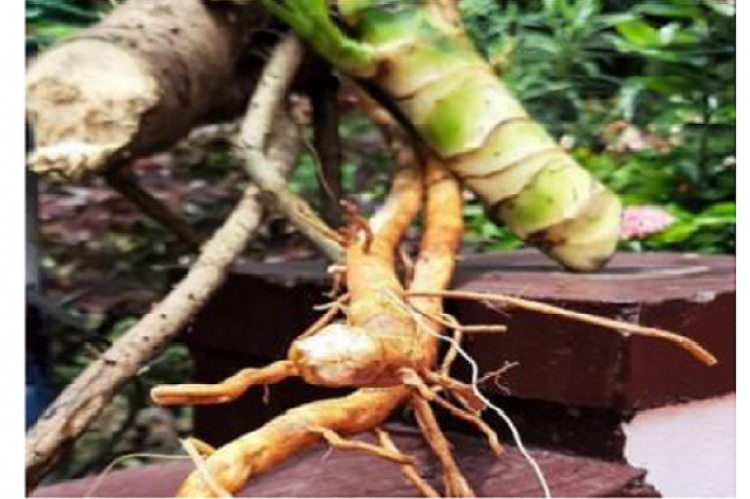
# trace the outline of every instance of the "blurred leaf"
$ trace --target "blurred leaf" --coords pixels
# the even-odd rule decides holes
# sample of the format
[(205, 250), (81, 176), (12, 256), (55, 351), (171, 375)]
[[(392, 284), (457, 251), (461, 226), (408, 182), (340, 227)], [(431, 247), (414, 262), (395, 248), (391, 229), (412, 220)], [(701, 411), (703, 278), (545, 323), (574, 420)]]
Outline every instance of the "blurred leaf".
[(736, 202), (721, 202), (723, 203), (718, 203), (711, 206), (702, 213), (702, 216), (707, 217), (724, 219), (728, 221), (732, 221), (736, 220)]
[(733, 1), (721, 0), (703, 0), (703, 3), (716, 12), (724, 16), (731, 17), (736, 16), (736, 6)]
[(672, 244), (682, 242), (692, 236), (699, 229), (700, 225), (694, 220), (686, 220), (675, 223), (664, 231), (648, 238), (651, 243), (656, 242), (664, 244)]
[(42, 38), (54, 41), (74, 34), (79, 31), (80, 27), (62, 24), (44, 22), (35, 24), (29, 31), (30, 35), (37, 38)]
[(665, 75), (661, 76), (651, 76), (633, 77), (630, 81), (638, 83), (640, 87), (660, 93), (664, 95), (673, 95), (687, 92), (694, 88), (694, 83), (688, 78), (676, 75)]
[(675, 18), (681, 18), (690, 19), (700, 15), (700, 8), (694, 3), (660, 3), (644, 2), (633, 9), (641, 15), (647, 15), (656, 17)]
[(631, 20), (625, 22), (619, 23), (616, 28), (619, 33), (629, 42), (639, 47), (647, 48), (661, 46), (661, 40), (658, 31), (653, 28), (645, 22), (641, 20)]

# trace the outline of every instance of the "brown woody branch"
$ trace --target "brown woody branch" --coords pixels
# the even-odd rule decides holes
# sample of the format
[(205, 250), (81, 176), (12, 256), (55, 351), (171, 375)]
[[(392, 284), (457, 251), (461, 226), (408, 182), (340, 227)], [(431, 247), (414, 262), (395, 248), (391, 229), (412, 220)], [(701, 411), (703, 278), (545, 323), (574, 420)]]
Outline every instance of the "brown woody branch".
[(186, 243), (193, 249), (199, 249), (202, 243), (202, 237), (191, 227), (187, 221), (172, 211), (163, 203), (143, 188), (126, 165), (122, 165), (110, 168), (104, 172), (104, 177), (109, 185), (116, 191), (136, 205), (141, 211), (173, 233), (182, 241)]
[[(33, 488), (50, 468), (63, 449), (77, 439), (106, 407), (123, 384), (138, 374), (148, 361), (155, 357), (179, 331), (183, 329), (224, 281), (232, 263), (242, 252), (260, 224), (262, 217), (262, 204), (259, 191), (255, 186), (249, 186), (231, 215), (204, 246), (200, 255), (185, 277), (160, 303), (108, 349), (100, 358), (93, 362), (71, 383), (45, 412), (26, 438), (26, 479), (28, 488)], [(273, 58), (274, 78), (262, 84), (264, 98), (255, 101), (259, 110), (256, 130), (265, 150), (265, 138), (270, 135), (274, 117), (283, 96), (297, 69), (301, 47), (295, 41), (284, 44), (286, 58)], [(279, 165), (267, 160), (264, 155), (256, 155), (257, 168), (273, 172), (283, 179)], [(276, 145), (267, 147), (283, 157)]]
[[(247, 173), (251, 179), (261, 190), (265, 201), (280, 212), (325, 255), (333, 261), (339, 260), (342, 253), (341, 247), (337, 242), (338, 236), (314, 211), (307, 202), (288, 188), (285, 178), (278, 170), (267, 168), (265, 164), (267, 136), (270, 128), (258, 125), (271, 122), (274, 115), (271, 109), (277, 109), (286, 92), (277, 92), (277, 86), (283, 85), (285, 91), (291, 85), (291, 81), (280, 81), (283, 76), (277, 66), (283, 66), (294, 57), (296, 65), (300, 63), (301, 54), (299, 41), (294, 37), (287, 37), (276, 49), (258, 85), (250, 103), (248, 112), (243, 122), (236, 145), (237, 155), (242, 159)], [(272, 106), (264, 106), (267, 101)]]

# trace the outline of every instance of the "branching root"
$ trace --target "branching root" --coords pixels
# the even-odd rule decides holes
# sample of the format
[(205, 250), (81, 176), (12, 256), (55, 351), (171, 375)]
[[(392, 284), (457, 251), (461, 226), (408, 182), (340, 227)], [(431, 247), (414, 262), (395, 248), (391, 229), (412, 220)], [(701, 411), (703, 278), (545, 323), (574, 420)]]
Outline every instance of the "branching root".
[(412, 404), (418, 424), (428, 444), (435, 454), (443, 469), (443, 479), (445, 487), (445, 493), (447, 497), (477, 497), (460, 470), (450, 449), (450, 444), (440, 428), (429, 402), (420, 396), (412, 397)]
[[(433, 403), (481, 431), (496, 454), (504, 452), (497, 435), (479, 416), (484, 409), (494, 410), (510, 428), (516, 445), (533, 468), (546, 496), (550, 491), (540, 467), (525, 449), (516, 428), (504, 412), (478, 391), (478, 366), (459, 345), (464, 334), (505, 332), (505, 325), (463, 325), (442, 310), (444, 298), (468, 299), (518, 307), (614, 329), (624, 334), (639, 334), (675, 342), (709, 365), (717, 360), (694, 341), (668, 332), (573, 312), (536, 302), (501, 295), (448, 291), (463, 230), (461, 187), (455, 177), (430, 154), (415, 147), (409, 134), (370, 100), (363, 98), (366, 109), (380, 127), (397, 163), (386, 203), (367, 221), (352, 203), (341, 203), (349, 224), (344, 234), (333, 233), (307, 205), (290, 196), (277, 198), (278, 208), (316, 238), (324, 240), (337, 264), (335, 294), (344, 283), (347, 292), (325, 307), (325, 312), (291, 344), (287, 358), (260, 369), (245, 369), (216, 385), (191, 384), (159, 387), (152, 391), (152, 400), (163, 405), (225, 403), (236, 399), (254, 385), (268, 386), (295, 375), (312, 385), (359, 388), (349, 396), (309, 403), (293, 409), (214, 451), (194, 443), (185, 446), (193, 454), (197, 469), (183, 484), (179, 496), (192, 497), (227, 496), (249, 480), (322, 440), (335, 449), (362, 452), (396, 463), (409, 481), (426, 497), (439, 497), (438, 492), (419, 475), (414, 457), (401, 453), (386, 432), (378, 428), (398, 406), (410, 401), (420, 430), (443, 470), (444, 493), (451, 497), (475, 497), (475, 493), (460, 469), (433, 411)], [(262, 138), (255, 127), (245, 126), (240, 144), (251, 178), (260, 185), (275, 185), (276, 180), (254, 166)], [(400, 243), (421, 207), (424, 221), (419, 251), (414, 263), (404, 254), (407, 284), (396, 271)], [(472, 384), (463, 383), (449, 376), (452, 364), (459, 355), (472, 366)], [(374, 429), (381, 445), (342, 437)], [(437, 366), (439, 340), (452, 344), (441, 365)], [(431, 0), (432, 4), (450, 10), (457, 4), (452, 0)], [(255, 100), (261, 100), (267, 86), (260, 84)], [(455, 332), (453, 338), (443, 334), (443, 329)], [(271, 120), (270, 110), (262, 120)], [(198, 451), (205, 448), (205, 459)]]
[(322, 427), (309, 428), (311, 432), (316, 433), (323, 437), (331, 447), (340, 450), (346, 450), (363, 452), (403, 465), (412, 465), (416, 462), (413, 457), (386, 448), (361, 441), (345, 439), (336, 432), (330, 429)]
[(470, 300), (481, 302), (497, 303), (506, 306), (519, 308), (564, 318), (598, 326), (615, 331), (625, 336), (636, 335), (661, 339), (677, 344), (695, 358), (709, 366), (715, 365), (718, 361), (715, 356), (695, 341), (689, 338), (668, 331), (607, 318), (574, 311), (531, 300), (506, 295), (463, 291), (438, 291), (434, 292), (408, 292), (406, 296), (437, 297)]
[(218, 384), (197, 384), (163, 385), (154, 388), (151, 392), (151, 397), (154, 402), (161, 405), (193, 405), (220, 404), (230, 402), (236, 399), (253, 386), (276, 384), (291, 376), (295, 376), (299, 373), (293, 363), (285, 360), (276, 362), (260, 369), (250, 368), (242, 370)]
[[(439, 493), (426, 481), (420, 475), (415, 465), (411, 464), (402, 464), (400, 467), (406, 479), (414, 485), (424, 497), (434, 498), (441, 497)], [(401, 453), (386, 430), (380, 428), (376, 428), (376, 433), (382, 446), (389, 451), (396, 453)]]

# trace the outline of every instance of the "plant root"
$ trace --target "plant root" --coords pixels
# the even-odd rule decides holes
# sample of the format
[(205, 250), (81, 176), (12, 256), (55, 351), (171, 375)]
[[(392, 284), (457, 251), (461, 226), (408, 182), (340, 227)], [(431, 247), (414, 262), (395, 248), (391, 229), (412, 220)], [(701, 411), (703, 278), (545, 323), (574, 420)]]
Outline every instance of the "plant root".
[[(264, 473), (274, 466), (310, 447), (323, 438), (317, 429), (324, 428), (337, 432), (352, 434), (370, 430), (382, 424), (392, 411), (407, 399), (409, 392), (405, 387), (360, 389), (348, 396), (308, 403), (290, 410), (267, 423), (263, 426), (221, 447), (205, 459), (205, 466), (215, 481), (228, 491), (236, 491), (250, 479)], [(216, 493), (210, 488), (196, 471), (187, 478), (178, 493), (178, 497), (216, 497)]]
[(456, 351), (471, 366), (471, 377), (475, 395), (490, 409), (501, 418), (510, 430), (516, 446), (530, 466), (539, 482), (544, 497), (551, 497), (551, 495), (548, 483), (539, 465), (533, 457), (528, 452), (517, 429), (512, 421), (506, 413), (499, 407), (491, 403), (481, 392), (478, 387), (479, 372), (479, 368), (475, 361), (451, 338), (440, 335), (439, 330), (434, 329), (424, 318), (409, 308), (406, 304), (399, 301), (398, 297), (390, 296), (391, 300), (396, 304), (410, 311), (414, 320), (424, 332), (430, 336), (450, 342), (454, 346)]
[(331, 298), (338, 296), (341, 293), (345, 286), (346, 270), (345, 265), (335, 264), (328, 267), (327, 272), (332, 275), (332, 280), (331, 289), (324, 295)]
[(204, 441), (194, 437), (189, 437), (183, 440), (193, 447), (200, 455), (204, 457), (208, 457), (216, 451), (216, 448)]
[(412, 305), (408, 305), (417, 313), (446, 328), (465, 333), (490, 333), (494, 334), (499, 333), (503, 333), (507, 331), (507, 327), (503, 325), (495, 324), (465, 325), (461, 324), (454, 319), (443, 313), (443, 317), (422, 310)]
[(417, 422), (428, 444), (431, 448), (442, 466), (446, 497), (476, 497), (476, 495), (461, 472), (450, 449), (450, 444), (440, 428), (429, 402), (420, 396), (413, 396), (412, 402)]
[(489, 446), (496, 455), (501, 455), (504, 451), (497, 434), (494, 430), (476, 414), (464, 409), (458, 407), (448, 401), (437, 395), (432, 401), (449, 411), (454, 416), (465, 421), (474, 426), (482, 433), (486, 436)]
[(364, 252), (369, 253), (375, 237), (369, 222), (361, 216), (359, 208), (354, 202), (344, 199), (339, 201), (343, 217), (347, 223), (346, 227), (342, 231), (342, 238), (349, 245), (355, 243), (361, 233), (364, 235)]
[(452, 338), (453, 340), (450, 344), (441, 364), (440, 372), (445, 375), (449, 375), (453, 364), (458, 356), (457, 345), (460, 345), (463, 339), (463, 332), (458, 329), (454, 330)]
[(344, 294), (331, 303), (326, 305), (327, 311), (319, 318), (305, 331), (300, 335), (299, 335), (297, 339), (301, 339), (316, 334), (325, 327), (329, 325), (344, 308), (344, 304), (349, 300), (348, 294)]
[(258, 369), (250, 368), (242, 370), (218, 384), (195, 384), (163, 385), (155, 387), (151, 392), (151, 400), (160, 405), (199, 405), (228, 403), (235, 400), (253, 386), (276, 384), (289, 377), (296, 376), (299, 372), (291, 361), (283, 360)]
[(200, 477), (203, 481), (206, 487), (211, 490), (213, 497), (233, 497), (231, 493), (218, 484), (206, 466), (202, 453), (194, 446), (195, 440), (183, 440), (180, 442), (190, 458), (193, 462)]
[(445, 374), (437, 372), (429, 372), (424, 375), (426, 381), (439, 386), (445, 389), (452, 395), (462, 402), (465, 407), (472, 412), (479, 413), (487, 406), (476, 394), (472, 385), (461, 382)]
[[(395, 250), (421, 205), (423, 176), (418, 165), (399, 165), (394, 176), (392, 189), (384, 208), (373, 217), (373, 223), (353, 223), (357, 235), (346, 246), (346, 276), (349, 299), (346, 324), (332, 323), (292, 343), (287, 360), (264, 369), (243, 371), (220, 386), (167, 387), (165, 392), (156, 392), (157, 399), (167, 396), (187, 396), (187, 400), (220, 401), (227, 401), (253, 384), (271, 382), (290, 374), (298, 374), (308, 383), (326, 386), (360, 386), (365, 387), (346, 397), (315, 402), (292, 409), (258, 429), (223, 446), (206, 459), (206, 466), (216, 481), (229, 491), (235, 491), (248, 480), (326, 437), (333, 443), (342, 444), (335, 433), (350, 434), (370, 430), (381, 424), (395, 408), (407, 401), (410, 391), (401, 385), (396, 372), (403, 366), (426, 368), (434, 361), (435, 339), (418, 333), (408, 314), (390, 306), (385, 291), (402, 295), (404, 291), (395, 272)], [(196, 472), (185, 481), (180, 496), (202, 497), (215, 495)], [(400, 465), (413, 465), (413, 461), (397, 458)], [(316, 322), (321, 323), (334, 319), (332, 313)], [(393, 459), (396, 455), (387, 451), (379, 451)], [(277, 365), (279, 373), (266, 370)], [(452, 272), (452, 264), (446, 272)]]
[[(420, 397), (429, 402), (434, 402), (450, 412), (453, 415), (473, 425), (482, 433), (486, 436), (490, 447), (497, 456), (503, 452), (503, 448), (496, 433), (480, 418), (476, 409), (461, 409), (443, 398), (432, 388), (427, 385), (416, 372), (408, 370), (404, 370), (403, 374), (404, 384), (414, 390), (416, 396)], [(447, 390), (455, 396), (461, 394), (453, 391), (458, 387), (463, 394), (470, 389), (471, 391), (471, 399), (476, 403), (481, 404), (481, 409), (486, 405), (480, 400), (477, 399), (473, 391), (469, 386), (454, 380), (448, 382), (435, 373), (429, 373), (435, 379), (440, 379), (441, 384), (439, 385)], [(466, 400), (463, 396), (460, 400)]]
[[(414, 485), (424, 497), (434, 498), (441, 497), (439, 493), (427, 482), (420, 476), (415, 465), (411, 464), (402, 464), (400, 467), (406, 479)], [(391, 438), (388, 432), (380, 428), (376, 428), (375, 430), (381, 444), (386, 449), (395, 453), (401, 453)]]
[[(334, 447), (367, 452), (396, 462), (414, 485), (429, 496), (437, 495), (419, 478), (413, 459), (386, 447), (343, 439), (338, 433), (351, 434), (376, 428), (397, 407), (410, 398), (410, 389), (402, 385), (403, 369), (421, 381), (418, 373), (428, 372), (436, 357), (437, 338), (420, 332), (409, 308), (402, 308), (404, 289), (395, 272), (396, 251), (405, 231), (418, 211), (424, 196), (423, 184), (430, 185), (426, 198), (425, 230), (410, 289), (415, 290), (445, 289), (451, 277), (462, 230), (461, 193), (457, 181), (436, 163), (429, 164), (425, 173), (414, 163), (398, 162), (390, 194), (384, 206), (367, 223), (349, 208), (353, 228), (346, 249), (346, 279), (348, 298), (346, 323), (333, 322), (343, 308), (346, 297), (339, 298), (304, 335), (293, 342), (287, 359), (262, 369), (245, 370), (217, 385), (181, 385), (154, 390), (154, 399), (161, 402), (190, 403), (228, 402), (255, 384), (270, 384), (290, 375), (299, 375), (308, 383), (326, 386), (358, 386), (362, 388), (348, 397), (316, 402), (298, 407), (271, 421), (259, 429), (231, 442), (210, 455), (205, 464), (213, 478), (227, 490), (235, 491), (250, 478), (323, 439)], [(422, 423), (447, 470), (446, 485), (451, 495), (472, 496), (473, 492), (459, 471), (428, 404), (427, 410), (419, 409)], [(215, 495), (197, 472), (188, 478), (180, 492), (182, 496)], [(435, 317), (442, 317), (441, 298), (412, 298), (413, 305)], [(415, 157), (402, 154), (401, 159)], [(394, 307), (394, 296), (400, 303)]]
[(519, 362), (514, 362), (506, 361), (500, 368), (487, 372), (478, 379), (477, 385), (481, 385), (491, 379), (494, 381), (494, 387), (510, 396), (511, 392), (509, 388), (499, 382), (500, 377), (508, 371), (518, 366)]
[(342, 438), (336, 431), (327, 428), (322, 427), (318, 428), (309, 428), (314, 433), (316, 433), (323, 437), (330, 446), (335, 449), (355, 451), (367, 453), (401, 465), (414, 465), (415, 459), (411, 456), (406, 455), (399, 452), (395, 452), (386, 448), (361, 441), (346, 439)]
[(627, 337), (631, 334), (636, 335), (661, 339), (677, 344), (695, 358), (709, 366), (715, 365), (718, 361), (716, 357), (692, 339), (664, 330), (648, 327), (584, 313), (572, 311), (562, 308), (531, 300), (514, 297), (506, 295), (463, 291), (447, 291), (427, 292), (409, 291), (406, 296), (433, 297), (438, 297), (469, 300), (493, 303), (519, 308), (599, 326), (616, 332)]

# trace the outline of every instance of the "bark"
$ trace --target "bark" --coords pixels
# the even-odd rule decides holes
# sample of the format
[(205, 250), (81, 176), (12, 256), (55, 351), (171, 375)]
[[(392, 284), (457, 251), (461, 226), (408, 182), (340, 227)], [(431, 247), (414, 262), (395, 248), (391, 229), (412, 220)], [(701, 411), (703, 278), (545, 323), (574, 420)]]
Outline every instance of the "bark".
[(249, 64), (247, 47), (264, 43), (258, 29), (270, 21), (264, 12), (254, 6), (244, 8), (226, 3), (197, 0), (131, 0), (120, 5), (104, 20), (39, 55), (27, 71), (27, 112), (35, 133), (37, 149), (29, 160), (34, 168), (73, 178), (169, 147), (186, 134), (194, 125), (239, 113), (248, 94), (257, 64)]

